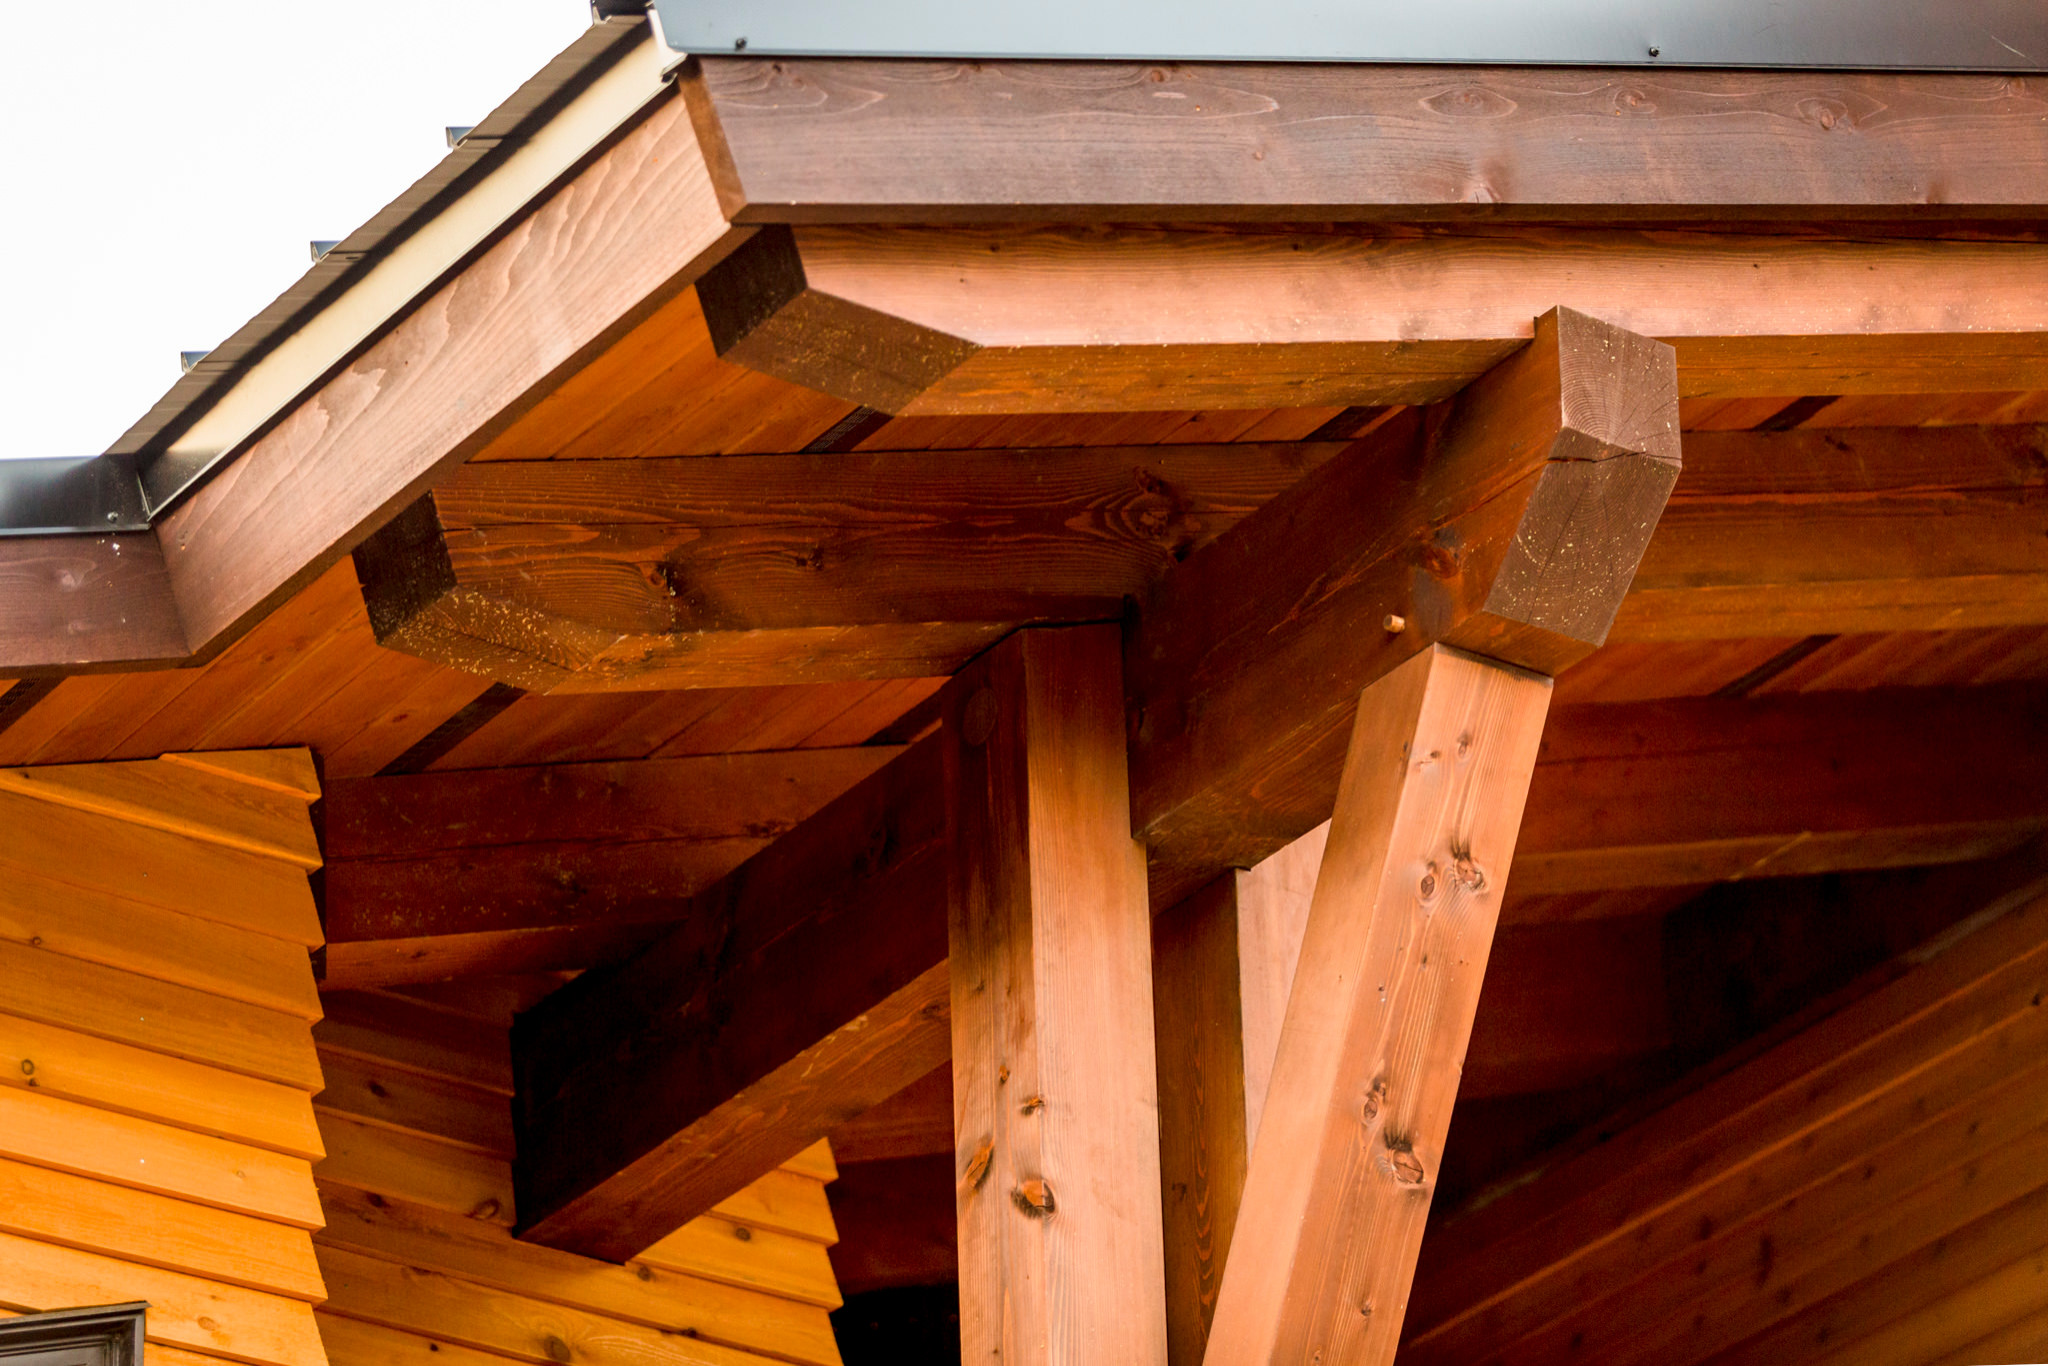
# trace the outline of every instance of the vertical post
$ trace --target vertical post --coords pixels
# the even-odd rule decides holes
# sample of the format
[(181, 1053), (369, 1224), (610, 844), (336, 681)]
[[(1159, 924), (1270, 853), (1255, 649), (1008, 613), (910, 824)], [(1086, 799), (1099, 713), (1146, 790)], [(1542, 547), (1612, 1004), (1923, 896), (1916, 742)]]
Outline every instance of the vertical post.
[(1328, 829), (1327, 822), (1250, 869), (1228, 872), (1154, 920), (1154, 1014), (1157, 1049), (1168, 1344), (1171, 1366), (1201, 1366), (1268, 1084)]
[(1211, 1329), (1207, 1358), (1214, 1363), (1318, 1362), (1330, 1366), (1392, 1362), (1550, 693), (1549, 679), (1434, 645), (1366, 688), (1361, 700)]
[(1118, 629), (1108, 626), (1020, 632), (960, 673), (943, 707), (947, 790), (952, 825), (949, 921), (963, 1360), (1005, 1366), (1164, 1366), (1166, 1353), (1148, 900), (1143, 848), (1131, 835)]

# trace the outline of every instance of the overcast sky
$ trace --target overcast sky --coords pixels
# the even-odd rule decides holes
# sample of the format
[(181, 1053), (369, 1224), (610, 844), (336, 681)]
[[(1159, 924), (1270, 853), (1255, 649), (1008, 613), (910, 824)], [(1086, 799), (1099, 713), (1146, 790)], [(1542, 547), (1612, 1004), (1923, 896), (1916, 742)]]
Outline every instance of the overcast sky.
[(456, 4), (408, 0), (347, 0), (343, 4), (253, 3), (248, 0), (100, 0), (92, 6), (12, 0), (0, 5), (0, 49), (8, 72), (0, 92), (0, 396), (0, 456), (98, 454), (178, 378), (178, 353), (217, 345), (308, 268), (310, 240), (343, 238), (445, 154), (444, 126), (474, 124), (589, 24), (587, 0), (495, 0)]

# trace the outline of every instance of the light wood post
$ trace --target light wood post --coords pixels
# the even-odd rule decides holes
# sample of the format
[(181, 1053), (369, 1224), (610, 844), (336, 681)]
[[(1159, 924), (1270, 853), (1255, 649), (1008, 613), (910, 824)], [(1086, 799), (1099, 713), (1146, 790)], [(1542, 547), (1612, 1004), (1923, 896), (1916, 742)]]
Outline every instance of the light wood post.
[(963, 1351), (965, 1361), (1010, 1366), (1162, 1366), (1166, 1359), (1149, 921), (1143, 848), (1131, 837), (1118, 630), (1108, 626), (1020, 632), (958, 676), (945, 704), (946, 785), (952, 828), (949, 923)]
[(1214, 1317), (1206, 1360), (1216, 1366), (1274, 1362), (1391, 1363), (1552, 687), (1546, 678), (1434, 645), (1364, 690)]

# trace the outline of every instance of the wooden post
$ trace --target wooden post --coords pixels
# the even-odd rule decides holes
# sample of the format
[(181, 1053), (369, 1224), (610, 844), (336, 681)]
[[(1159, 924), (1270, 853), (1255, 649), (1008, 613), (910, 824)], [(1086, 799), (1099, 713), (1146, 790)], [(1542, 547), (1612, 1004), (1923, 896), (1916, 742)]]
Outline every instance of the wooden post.
[(1249, 870), (1230, 871), (1155, 919), (1153, 930), (1155, 1034), (1157, 1041), (1169, 1355), (1172, 1366), (1200, 1366), (1264, 1102), (1328, 830), (1327, 822)]
[(1219, 1366), (1282, 1361), (1341, 1366), (1392, 1361), (1551, 689), (1548, 679), (1437, 645), (1399, 666), (1363, 692), (1215, 1313), (1206, 1360)]
[(1166, 1358), (1148, 900), (1143, 847), (1131, 837), (1118, 629), (1104, 626), (1018, 633), (958, 676), (944, 707), (946, 787), (952, 825), (949, 926), (963, 1354), (966, 1361), (1011, 1366), (1163, 1366)]

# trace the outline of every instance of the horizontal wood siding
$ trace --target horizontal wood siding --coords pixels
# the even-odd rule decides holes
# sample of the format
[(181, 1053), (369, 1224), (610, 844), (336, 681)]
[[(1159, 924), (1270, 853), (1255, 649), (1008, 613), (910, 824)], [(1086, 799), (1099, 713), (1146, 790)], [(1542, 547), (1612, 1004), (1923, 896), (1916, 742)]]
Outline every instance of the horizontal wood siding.
[(330, 1296), (318, 1318), (334, 1366), (431, 1359), (435, 1365), (567, 1361), (613, 1366), (660, 1362), (731, 1366), (768, 1359), (808, 1366), (839, 1366), (828, 1314), (840, 1301), (825, 1250), (837, 1238), (823, 1188), (837, 1173), (823, 1144), (800, 1155), (623, 1267), (515, 1239), (507, 1025), (391, 992), (330, 992), (330, 1019), (319, 1030), (321, 1061), (332, 1085), (319, 1099), (319, 1119), (328, 1155), (316, 1172), (326, 1228), (314, 1236)]
[(148, 1301), (146, 1366), (325, 1366), (312, 1306), (327, 1294), (310, 1231), (322, 1221), (311, 1165), (322, 1154), (311, 1099), (323, 1084), (311, 1030), (321, 1011), (308, 952), (320, 939), (306, 872), (319, 861), (308, 805), (319, 796), (309, 753), (302, 750), (190, 756), (116, 764), (0, 770), (0, 1313), (33, 1312), (125, 1301)]

